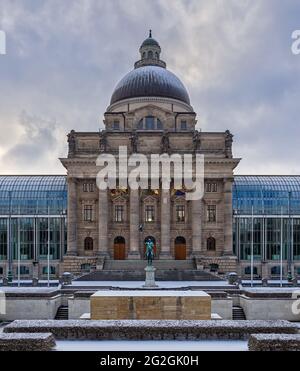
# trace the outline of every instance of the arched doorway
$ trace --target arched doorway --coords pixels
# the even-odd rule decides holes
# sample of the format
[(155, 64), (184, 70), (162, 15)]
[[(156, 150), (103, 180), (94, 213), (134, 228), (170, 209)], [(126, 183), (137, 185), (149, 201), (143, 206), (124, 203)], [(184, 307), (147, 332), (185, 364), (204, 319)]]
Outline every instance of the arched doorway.
[(187, 254), (186, 245), (186, 241), (184, 237), (177, 237), (175, 240), (175, 259), (178, 260), (186, 260)]
[(126, 242), (124, 238), (122, 237), (116, 237), (114, 241), (114, 260), (125, 260), (126, 256)]
[(207, 251), (212, 251), (210, 252), (216, 251), (216, 242), (215, 238), (211, 237), (210, 236), (207, 240)]
[(156, 239), (154, 237), (150, 236), (149, 236), (145, 238), (144, 243), (144, 255), (145, 257), (146, 249), (146, 243), (148, 239), (149, 241), (149, 239), (153, 242), (154, 246), (154, 254), (156, 258), (157, 254)]

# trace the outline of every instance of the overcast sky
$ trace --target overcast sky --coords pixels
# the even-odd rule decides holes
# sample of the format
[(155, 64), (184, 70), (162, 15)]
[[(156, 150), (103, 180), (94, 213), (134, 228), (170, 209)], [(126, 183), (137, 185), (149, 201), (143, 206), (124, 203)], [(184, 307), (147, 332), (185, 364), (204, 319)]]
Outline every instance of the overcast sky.
[(153, 36), (160, 42), (162, 49), (162, 59), (166, 61), (169, 69), (180, 77), (190, 93), (192, 104), (198, 115), (198, 126), (204, 131), (223, 131), (230, 129), (235, 136), (234, 155), (243, 159), (236, 173), (243, 174), (300, 174), (300, 56), (291, 54), (292, 32), (300, 28), (300, 0), (40, 0), (0, 0), (0, 30), (5, 30), (7, 37), (7, 55), (0, 55), (0, 174), (44, 174), (65, 173), (57, 157), (65, 157), (67, 151), (66, 134), (72, 129), (80, 131), (98, 131), (115, 85), (133, 66), (138, 57), (139, 46), (147, 36), (149, 28), (153, 28)]

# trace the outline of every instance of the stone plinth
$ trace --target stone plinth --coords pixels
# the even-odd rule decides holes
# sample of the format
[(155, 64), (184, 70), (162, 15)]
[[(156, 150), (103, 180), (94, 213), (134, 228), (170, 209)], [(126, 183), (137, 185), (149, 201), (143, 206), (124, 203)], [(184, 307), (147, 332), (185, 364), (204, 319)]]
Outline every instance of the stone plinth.
[(137, 320), (211, 320), (211, 296), (201, 291), (134, 291), (100, 291), (91, 296), (91, 320), (128, 320), (132, 319)]
[(155, 276), (156, 268), (155, 268), (152, 266), (148, 266), (145, 268), (146, 276), (145, 283), (144, 287), (147, 288), (153, 288), (158, 287), (155, 282)]

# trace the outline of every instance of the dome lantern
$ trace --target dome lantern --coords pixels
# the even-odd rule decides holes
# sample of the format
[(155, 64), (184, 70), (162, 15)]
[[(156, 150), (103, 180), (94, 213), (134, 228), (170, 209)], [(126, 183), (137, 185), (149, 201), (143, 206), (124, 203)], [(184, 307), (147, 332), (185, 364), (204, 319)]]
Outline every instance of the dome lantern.
[(145, 66), (158, 66), (164, 68), (166, 68), (166, 64), (164, 61), (160, 60), (161, 48), (159, 44), (152, 36), (152, 30), (149, 31), (149, 36), (142, 44), (139, 51), (142, 59), (135, 63), (135, 68), (137, 68)]

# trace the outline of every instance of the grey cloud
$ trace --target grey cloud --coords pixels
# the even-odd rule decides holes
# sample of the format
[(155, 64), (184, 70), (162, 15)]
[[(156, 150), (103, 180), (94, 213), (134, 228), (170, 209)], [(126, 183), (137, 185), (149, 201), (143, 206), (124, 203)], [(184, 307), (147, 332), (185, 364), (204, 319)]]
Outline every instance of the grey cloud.
[[(40, 157), (47, 160), (50, 146), (52, 154), (66, 154), (65, 136), (69, 130), (98, 130), (114, 87), (120, 78), (131, 69), (138, 56), (138, 47), (151, 27), (163, 50), (163, 57), (171, 70), (181, 78), (190, 92), (193, 106), (198, 114), (199, 125), (202, 129), (215, 131), (231, 129), (235, 136), (235, 154), (244, 158), (239, 168), (240, 173), (300, 173), (299, 151), (297, 142), (300, 132), (298, 121), (299, 116), (300, 58), (292, 55), (290, 50), (292, 30), (300, 28), (300, 5), (298, 1), (264, 0), (207, 0), (64, 0), (2, 0), (0, 6), (0, 26), (6, 29), (8, 36), (8, 55), (0, 60), (0, 78), (2, 90), (8, 92), (0, 101), (0, 127), (11, 128), (17, 133), (15, 142), (4, 143), (5, 150), (0, 162), (0, 172), (25, 170), (17, 162), (21, 145), (25, 150), (27, 160), (32, 159), (27, 172), (44, 170), (44, 166), (37, 161), (35, 153), (40, 150)], [(49, 145), (37, 146), (30, 134), (42, 141), (43, 130), (24, 135), (16, 121), (21, 109), (34, 113), (39, 117), (55, 117), (59, 123), (56, 129), (61, 133), (49, 138)], [(63, 173), (60, 163), (50, 158), (51, 168)], [(10, 166), (5, 160), (6, 153), (10, 153), (11, 159)], [(28, 143), (32, 143), (34, 150), (28, 148)]]

